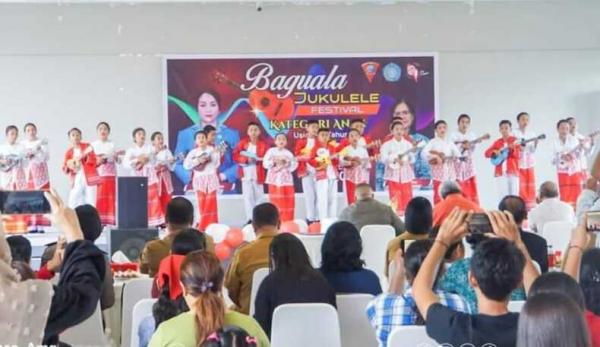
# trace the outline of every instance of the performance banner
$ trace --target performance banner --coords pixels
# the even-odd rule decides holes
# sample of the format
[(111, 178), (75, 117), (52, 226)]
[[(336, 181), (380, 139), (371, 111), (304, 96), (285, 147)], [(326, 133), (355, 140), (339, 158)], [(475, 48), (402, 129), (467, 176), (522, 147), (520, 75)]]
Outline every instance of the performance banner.
[[(333, 139), (339, 141), (345, 137), (352, 119), (361, 118), (366, 121), (365, 135), (373, 139), (385, 139), (392, 117), (397, 116), (407, 125), (414, 140), (427, 140), (433, 136), (433, 124), (437, 114), (436, 91), (436, 58), (434, 54), (398, 54), (393, 55), (253, 56), (187, 56), (167, 57), (164, 64), (166, 85), (165, 106), (170, 148), (174, 149), (175, 154), (186, 153), (194, 147), (194, 134), (208, 124), (217, 127), (216, 144), (222, 145), (224, 153), (219, 171), (222, 183), (221, 194), (240, 194), (239, 167), (232, 159), (231, 153), (240, 140), (246, 136), (246, 126), (250, 121), (258, 122), (262, 128), (262, 138), (271, 143), (278, 132), (288, 134), (288, 149), (293, 151), (295, 140), (303, 137), (306, 120), (319, 119), (320, 126), (330, 128)], [(190, 179), (190, 175), (179, 162), (175, 169), (176, 193), (180, 194)], [(429, 166), (420, 159), (414, 167), (421, 185), (429, 185)], [(383, 165), (378, 164), (373, 171), (371, 181), (377, 190), (383, 190)], [(296, 191), (302, 191), (297, 179)]]

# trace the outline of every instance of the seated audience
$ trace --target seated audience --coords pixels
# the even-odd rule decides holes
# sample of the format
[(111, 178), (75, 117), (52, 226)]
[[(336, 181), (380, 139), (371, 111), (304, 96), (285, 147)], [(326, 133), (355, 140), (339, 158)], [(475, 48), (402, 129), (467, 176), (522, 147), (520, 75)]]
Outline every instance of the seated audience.
[(582, 290), (578, 283), (569, 275), (563, 272), (548, 272), (538, 277), (532, 284), (528, 294), (528, 299), (536, 295), (544, 293), (555, 293), (564, 295), (572, 299), (582, 311), (585, 310), (585, 302)]
[[(406, 325), (424, 325), (424, 320), (417, 308), (413, 297), (412, 288), (405, 289), (405, 280), (411, 287), (413, 281), (433, 243), (433, 240), (417, 240), (409, 245), (404, 255), (399, 250), (396, 254), (395, 262), (397, 266), (395, 271), (391, 275), (389, 292), (378, 296), (368, 304), (366, 312), (368, 318), (375, 331), (380, 347), (385, 347), (389, 336), (395, 327)], [(455, 310), (468, 313), (470, 312), (468, 303), (458, 295), (436, 290), (442, 304)], [(445, 268), (441, 263), (437, 271), (436, 280), (440, 278)]]
[(378, 201), (374, 198), (374, 194), (371, 187), (368, 183), (357, 184), (355, 192), (356, 202), (344, 208), (337, 220), (351, 222), (360, 231), (364, 225), (391, 225), (395, 230), (397, 236), (405, 230), (404, 224), (390, 205)]
[(292, 303), (326, 303), (336, 306), (336, 294), (321, 273), (313, 268), (305, 248), (301, 241), (294, 235), (285, 233), (277, 235), (273, 240), (270, 246), (270, 274), (265, 277), (258, 290), (255, 302), (255, 312), (254, 316), (270, 337), (271, 331), (272, 316), (275, 309), (280, 305)]
[[(147, 274), (151, 277), (155, 277), (161, 261), (170, 254), (171, 244), (175, 236), (181, 231), (191, 228), (194, 220), (194, 208), (191, 202), (183, 197), (175, 197), (168, 203), (165, 216), (166, 228), (166, 236), (162, 239), (149, 241), (145, 246), (140, 257), (140, 273)], [(206, 235), (207, 250), (214, 253), (214, 243), (211, 237)]]
[(586, 211), (600, 211), (600, 200), (599, 196), (600, 188), (600, 180), (594, 177), (590, 177), (586, 182), (585, 187), (578, 198), (576, 206), (576, 215), (577, 223), (580, 224), (583, 222)]
[(498, 207), (500, 211), (507, 211), (512, 214), (519, 229), (521, 239), (527, 248), (531, 257), (540, 267), (541, 272), (544, 273), (548, 271), (548, 246), (546, 240), (542, 237), (534, 233), (523, 231), (522, 226), (524, 221), (527, 217), (527, 211), (525, 202), (520, 196), (512, 196), (508, 195), (502, 199)]
[(489, 213), (493, 231), (497, 237), (484, 240), (476, 247), (470, 264), (469, 283), (474, 287), (479, 305), (479, 314), (469, 314), (453, 310), (439, 303), (440, 299), (432, 289), (436, 279), (435, 275), (449, 246), (463, 238), (467, 232), (467, 221), (470, 213), (455, 209), (443, 223), (431, 249), (427, 255), (413, 283), (413, 294), (417, 307), (424, 317), (427, 335), (441, 344), (445, 343), (456, 346), (471, 344), (478, 346), (486, 344), (501, 347), (516, 345), (518, 313), (510, 313), (507, 307), (511, 292), (523, 282), (526, 292), (538, 275), (525, 246), (520, 237), (519, 229), (509, 212), (493, 212)]
[(560, 200), (558, 188), (554, 182), (546, 181), (540, 186), (537, 201), (538, 205), (531, 209), (528, 214), (528, 225), (531, 230), (537, 233), (542, 233), (545, 224), (549, 222), (561, 221), (562, 222), (574, 222), (575, 218), (573, 208), (571, 205)]
[(322, 259), (320, 271), (337, 293), (365, 293), (375, 295), (379, 295), (382, 291), (379, 278), (373, 271), (364, 268), (364, 261), (360, 259), (362, 251), (362, 241), (359, 232), (355, 226), (351, 223), (342, 221), (332, 224), (328, 229), (323, 240), (321, 249)]
[(190, 310), (164, 322), (158, 327), (150, 342), (149, 346), (153, 347), (170, 346), (200, 346), (205, 343), (211, 334), (227, 325), (238, 326), (256, 338), (258, 347), (269, 347), (269, 340), (260, 326), (253, 318), (237, 312), (226, 309), (222, 294), (224, 273), (219, 261), (213, 253), (206, 251), (195, 251), (187, 255), (182, 263), (180, 272), (183, 296)]
[(427, 239), (432, 226), (432, 206), (428, 199), (421, 197), (415, 197), (408, 202), (405, 213), (405, 223), (406, 231), (398, 235), (388, 243), (386, 254), (386, 268), (384, 269), (386, 276), (388, 276), (389, 264), (393, 259), (398, 249), (404, 249), (405, 245), (405, 240), (411, 240)]
[(238, 327), (232, 326), (227, 326), (211, 334), (201, 346), (202, 347), (257, 347), (258, 343), (256, 338), (248, 335), (248, 333), (242, 329)]
[(458, 184), (454, 181), (444, 181), (440, 187), (440, 195), (442, 199), (433, 209), (433, 226), (437, 226), (441, 224), (446, 217), (450, 214), (455, 207), (468, 211), (480, 212), (481, 208), (474, 202), (466, 198), (463, 194)]
[(35, 272), (31, 269), (30, 265), (32, 250), (31, 244), (29, 240), (23, 236), (19, 235), (14, 236), (9, 236), (6, 240), (10, 248), (12, 259), (11, 267), (15, 269), (19, 273), (21, 282), (22, 281), (36, 278)]
[(269, 249), (273, 238), (277, 235), (280, 224), (279, 213), (277, 207), (270, 203), (262, 203), (253, 208), (252, 223), (253, 227), (257, 236), (256, 240), (241, 246), (237, 249), (233, 256), (225, 277), (225, 286), (228, 290), (229, 296), (236, 306), (240, 313), (248, 314), (250, 305), (250, 295), (253, 275), (256, 270), (260, 268), (265, 268), (269, 266)]

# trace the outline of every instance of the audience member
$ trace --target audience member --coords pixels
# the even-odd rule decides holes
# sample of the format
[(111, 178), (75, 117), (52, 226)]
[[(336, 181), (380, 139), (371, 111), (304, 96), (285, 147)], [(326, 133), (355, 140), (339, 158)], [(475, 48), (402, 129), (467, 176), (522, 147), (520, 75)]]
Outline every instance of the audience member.
[(528, 294), (528, 299), (536, 295), (546, 293), (555, 293), (564, 295), (572, 299), (582, 311), (585, 310), (585, 303), (583, 293), (578, 283), (568, 274), (561, 272), (548, 272), (538, 277), (532, 284)]
[(12, 258), (11, 267), (17, 271), (20, 276), (20, 280), (23, 281), (36, 278), (35, 272), (31, 269), (30, 264), (32, 249), (30, 241), (26, 237), (19, 235), (14, 236), (9, 236), (6, 240), (10, 248)]
[(575, 216), (572, 206), (560, 200), (558, 188), (554, 182), (546, 181), (540, 186), (537, 201), (538, 205), (529, 211), (528, 218), (528, 225), (531, 230), (537, 233), (542, 233), (545, 223), (552, 222), (558, 221), (563, 222), (574, 222)]
[(375, 295), (381, 294), (382, 290), (378, 276), (372, 271), (364, 268), (364, 261), (360, 259), (362, 251), (362, 241), (359, 232), (355, 226), (349, 222), (341, 221), (333, 224), (329, 227), (324, 237), (321, 249), (322, 259), (320, 271), (337, 293), (365, 293)]
[(576, 206), (576, 215), (577, 223), (580, 224), (583, 222), (586, 211), (600, 211), (600, 200), (599, 196), (600, 190), (600, 180), (594, 177), (589, 177), (586, 182), (585, 187), (578, 198)]
[(458, 184), (454, 181), (444, 181), (440, 188), (440, 195), (443, 200), (436, 204), (433, 210), (433, 226), (437, 226), (441, 224), (446, 217), (450, 214), (455, 207), (468, 211), (480, 212), (481, 210), (478, 204), (466, 198), (463, 194)]
[(227, 325), (239, 326), (257, 339), (259, 347), (269, 347), (269, 340), (260, 326), (253, 318), (237, 312), (226, 310), (222, 292), (224, 274), (219, 261), (213, 253), (205, 251), (195, 251), (187, 255), (181, 266), (181, 280), (184, 298), (190, 310), (162, 323), (152, 337), (149, 345), (153, 347), (172, 346), (198, 346), (203, 344), (211, 334)]
[[(412, 288), (405, 289), (405, 280), (411, 285), (433, 243), (433, 240), (417, 240), (409, 245), (404, 255), (398, 250), (395, 258), (396, 270), (391, 275), (389, 292), (378, 296), (368, 304), (366, 314), (375, 331), (380, 347), (385, 347), (389, 336), (395, 327), (406, 325), (424, 325), (424, 320), (417, 308), (413, 297)], [(442, 304), (457, 311), (470, 313), (469, 304), (459, 295), (447, 293), (440, 290), (435, 290)], [(436, 282), (443, 273), (445, 267), (441, 263), (437, 270)]]
[[(585, 316), (591, 335), (592, 347), (600, 347), (600, 249), (596, 248), (585, 250), (583, 254), (580, 267), (579, 280), (584, 296), (585, 306)], [(570, 250), (574, 250), (574, 253), (581, 253), (581, 251), (572, 240)], [(583, 233), (584, 228), (580, 228)]]
[(413, 283), (413, 293), (418, 309), (425, 317), (427, 334), (439, 343), (446, 343), (457, 346), (469, 343), (479, 346), (486, 344), (502, 347), (516, 345), (518, 314), (509, 312), (507, 306), (511, 292), (523, 282), (526, 292), (538, 275), (525, 246), (520, 237), (519, 230), (510, 212), (492, 212), (488, 214), (490, 218), (493, 230), (497, 237), (482, 241), (475, 249), (470, 266), (469, 283), (474, 287), (479, 305), (479, 314), (470, 315), (447, 308), (439, 303), (439, 299), (432, 289), (435, 282), (435, 275), (449, 246), (464, 237), (467, 232), (467, 221), (470, 213), (455, 209), (443, 223), (431, 249), (424, 261)]
[(527, 248), (531, 257), (540, 267), (541, 272), (544, 273), (548, 271), (548, 246), (546, 240), (542, 237), (534, 233), (523, 231), (522, 226), (524, 221), (527, 217), (527, 211), (525, 202), (520, 196), (510, 196), (510, 195), (503, 198), (499, 204), (498, 209), (501, 211), (507, 211), (512, 214), (519, 229), (521, 239)]
[(241, 313), (249, 314), (250, 296), (253, 274), (257, 269), (269, 266), (269, 249), (273, 238), (277, 235), (280, 224), (279, 213), (276, 206), (270, 203), (262, 203), (253, 208), (252, 223), (253, 227), (257, 236), (255, 240), (238, 248), (233, 256), (226, 274), (225, 282), (225, 286), (228, 290), (229, 296)]
[[(445, 263), (445, 268), (446, 268), (455, 262), (462, 260), (465, 256), (465, 250), (463, 240), (460, 240), (450, 245), (444, 257)], [(432, 228), (429, 234), (429, 239), (435, 240), (440, 229), (441, 225), (437, 225)]]
[(355, 192), (356, 202), (344, 208), (339, 216), (338, 220), (352, 223), (360, 231), (364, 225), (390, 225), (395, 228), (396, 235), (400, 235), (405, 229), (404, 224), (390, 205), (374, 200), (374, 194), (371, 186), (367, 183), (357, 184)]
[(336, 294), (321, 273), (313, 268), (305, 248), (301, 241), (294, 235), (285, 233), (276, 236), (270, 246), (270, 274), (265, 277), (258, 290), (255, 302), (255, 318), (270, 337), (273, 311), (280, 305), (291, 303), (326, 303), (336, 306)]
[(201, 346), (202, 347), (257, 347), (258, 345), (256, 338), (248, 335), (246, 331), (238, 327), (232, 326), (227, 326), (211, 334)]
[(405, 249), (405, 241), (409, 241), (423, 239), (427, 238), (432, 226), (432, 206), (428, 199), (421, 197), (415, 197), (408, 202), (405, 213), (405, 223), (406, 231), (398, 235), (388, 243), (386, 254), (386, 266), (384, 270), (386, 276), (388, 276), (389, 264), (393, 259), (398, 249)]

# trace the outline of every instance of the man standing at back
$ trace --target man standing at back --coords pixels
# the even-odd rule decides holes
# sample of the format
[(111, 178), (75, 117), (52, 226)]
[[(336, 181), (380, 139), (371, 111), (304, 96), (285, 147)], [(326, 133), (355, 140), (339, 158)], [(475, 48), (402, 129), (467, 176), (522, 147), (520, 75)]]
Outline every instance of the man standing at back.
[(251, 291), (253, 275), (257, 269), (269, 267), (269, 249), (273, 238), (277, 235), (280, 224), (279, 213), (277, 207), (270, 203), (263, 203), (254, 207), (252, 214), (252, 225), (256, 234), (256, 240), (242, 246), (235, 252), (225, 276), (224, 286), (227, 288), (229, 296), (236, 305), (238, 311), (245, 314), (249, 313)]

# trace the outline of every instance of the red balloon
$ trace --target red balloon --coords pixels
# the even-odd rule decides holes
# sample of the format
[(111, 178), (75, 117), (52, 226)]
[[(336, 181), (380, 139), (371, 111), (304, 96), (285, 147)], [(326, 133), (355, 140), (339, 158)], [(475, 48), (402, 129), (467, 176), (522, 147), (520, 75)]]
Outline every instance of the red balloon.
[(226, 260), (227, 259), (231, 256), (231, 248), (224, 242), (220, 243), (215, 245), (215, 253), (218, 259), (222, 261)]
[(232, 227), (227, 231), (224, 242), (233, 249), (237, 248), (240, 244), (241, 245), (244, 240), (244, 236), (242, 231), (240, 228)]
[(321, 230), (321, 224), (318, 222), (317, 222), (310, 224), (308, 227), (308, 233), (311, 234), (320, 234)]
[(298, 224), (293, 221), (287, 221), (283, 223), (282, 223), (280, 227), (280, 232), (285, 233), (299, 233), (300, 231)]

